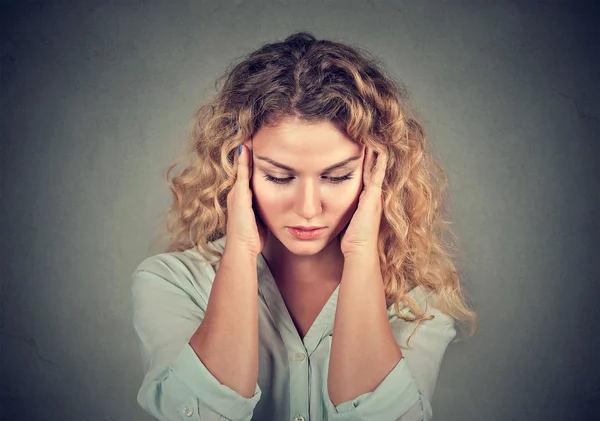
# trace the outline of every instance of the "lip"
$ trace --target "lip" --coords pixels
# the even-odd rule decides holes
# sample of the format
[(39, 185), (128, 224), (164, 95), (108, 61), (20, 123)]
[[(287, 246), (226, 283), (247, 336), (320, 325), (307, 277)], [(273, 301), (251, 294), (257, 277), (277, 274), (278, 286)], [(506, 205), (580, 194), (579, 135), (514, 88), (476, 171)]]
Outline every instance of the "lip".
[(308, 230), (304, 229), (300, 229), (293, 227), (287, 227), (287, 229), (295, 238), (303, 240), (307, 240), (314, 239), (320, 236), (326, 229), (326, 227), (321, 227), (316, 229)]
[(326, 227), (314, 226), (291, 226), (288, 228), (291, 228), (301, 230), (311, 230), (324, 228)]

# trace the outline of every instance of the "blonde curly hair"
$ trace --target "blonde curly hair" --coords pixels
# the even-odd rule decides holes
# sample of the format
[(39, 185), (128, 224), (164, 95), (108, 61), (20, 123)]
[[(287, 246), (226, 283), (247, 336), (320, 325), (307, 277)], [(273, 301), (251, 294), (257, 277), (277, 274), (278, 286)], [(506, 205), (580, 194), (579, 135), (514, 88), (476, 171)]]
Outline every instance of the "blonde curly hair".
[[(409, 108), (407, 90), (386, 74), (380, 61), (362, 48), (328, 40), (317, 40), (311, 33), (299, 32), (289, 36), (282, 42), (266, 44), (223, 73), (215, 84), (218, 93), (195, 112), (190, 140), (184, 151), (166, 170), (164, 176), (172, 194), (172, 203), (166, 213), (166, 236), (170, 242), (165, 252), (182, 251), (193, 247), (218, 259), (206, 262), (215, 265), (223, 254), (208, 247), (208, 243), (226, 235), (227, 214), (226, 199), (235, 179), (234, 154), (238, 146), (248, 139), (263, 125), (271, 125), (288, 118), (297, 118), (306, 123), (328, 121), (335, 123), (354, 141), (388, 153), (389, 159), (383, 186), (384, 204), (378, 247), (387, 305), (394, 305), (395, 313), (404, 320), (418, 322), (415, 332), (423, 321), (431, 319), (406, 292), (417, 286), (436, 296), (436, 308), (456, 320), (458, 330), (472, 336), (477, 329), (477, 314), (468, 307), (460, 285), (458, 271), (452, 260), (455, 255), (448, 240), (456, 238), (441, 215), (445, 208), (446, 175), (439, 164), (427, 151), (427, 140), (423, 127), (417, 120), (415, 111)], [(176, 166), (191, 159), (184, 169), (170, 180), (170, 174)], [(400, 312), (403, 301), (415, 316), (406, 315)], [(224, 79), (224, 85), (218, 90), (218, 85)]]

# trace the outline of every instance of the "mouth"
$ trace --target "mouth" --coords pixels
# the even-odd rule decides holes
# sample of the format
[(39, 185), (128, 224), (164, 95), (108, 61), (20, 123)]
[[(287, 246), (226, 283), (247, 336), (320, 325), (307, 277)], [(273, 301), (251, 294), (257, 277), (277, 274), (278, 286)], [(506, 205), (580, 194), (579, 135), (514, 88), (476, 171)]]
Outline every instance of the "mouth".
[(305, 229), (294, 227), (287, 227), (288, 231), (297, 239), (306, 240), (313, 239), (318, 237), (325, 231), (327, 227), (319, 227), (312, 229)]

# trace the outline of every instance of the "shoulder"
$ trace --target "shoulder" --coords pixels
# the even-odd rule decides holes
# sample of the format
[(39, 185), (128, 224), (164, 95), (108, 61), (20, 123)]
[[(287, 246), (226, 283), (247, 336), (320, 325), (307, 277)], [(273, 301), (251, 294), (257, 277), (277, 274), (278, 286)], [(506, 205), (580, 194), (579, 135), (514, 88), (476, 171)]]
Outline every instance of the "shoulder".
[[(450, 327), (454, 325), (454, 320), (449, 316), (442, 312), (438, 307), (439, 295), (434, 291), (429, 290), (421, 286), (417, 286), (406, 293), (407, 296), (413, 298), (419, 308), (427, 316), (433, 315), (433, 319), (426, 324), (433, 325), (441, 325), (446, 327)], [(410, 308), (404, 300), (399, 306), (401, 314), (410, 318), (417, 316)], [(388, 307), (388, 317), (390, 321), (392, 321), (399, 318), (395, 311), (394, 305), (393, 304)]]
[[(203, 301), (207, 301), (210, 294), (210, 290), (219, 264), (213, 265), (203, 261), (203, 259), (215, 260), (215, 257), (200, 251), (196, 248), (191, 248), (183, 251), (158, 253), (145, 258), (134, 269), (132, 275), (132, 289), (137, 290), (155, 287), (176, 292), (180, 290), (192, 296), (199, 296)], [(222, 238), (209, 243), (209, 247), (221, 252), (224, 250), (224, 236)]]

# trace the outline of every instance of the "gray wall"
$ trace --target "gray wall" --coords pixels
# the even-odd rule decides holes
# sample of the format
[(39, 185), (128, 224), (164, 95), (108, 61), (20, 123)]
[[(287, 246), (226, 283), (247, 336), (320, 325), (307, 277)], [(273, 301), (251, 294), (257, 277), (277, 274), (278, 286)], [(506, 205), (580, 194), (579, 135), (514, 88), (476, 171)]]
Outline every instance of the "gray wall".
[(213, 93), (213, 79), (234, 59), (267, 42), (280, 40), (295, 30), (311, 30), (319, 38), (335, 38), (363, 45), (384, 60), (389, 70), (407, 85), (426, 125), (434, 149), (448, 173), (450, 214), (463, 249), (460, 265), (466, 288), (481, 318), (481, 330), (473, 339), (450, 346), (443, 363), (433, 403), (436, 420), (567, 420), (600, 417), (598, 298), (598, 257), (599, 71), (597, 13), (592, 5), (565, 1), (341, 2), (315, 1), (301, 6), (290, 1), (171, 2), (166, 0), (105, 2), (25, 1), (2, 3), (2, 147), (1, 188), (2, 276), (1, 280), (2, 414), (6, 420), (151, 420), (135, 403), (143, 372), (129, 313), (130, 274), (149, 253), (154, 231), (170, 198), (161, 173), (181, 149), (195, 107)]

